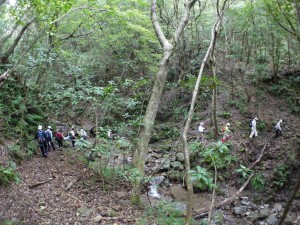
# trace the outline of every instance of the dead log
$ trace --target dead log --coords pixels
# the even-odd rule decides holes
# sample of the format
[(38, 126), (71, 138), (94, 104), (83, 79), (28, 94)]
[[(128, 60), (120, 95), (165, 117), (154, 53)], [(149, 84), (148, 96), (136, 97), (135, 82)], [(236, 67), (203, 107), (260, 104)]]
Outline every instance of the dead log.
[[(224, 200), (216, 205), (215, 208), (218, 208), (228, 203), (232, 202), (235, 198), (241, 194), (241, 193), (246, 187), (247, 186), (254, 175), (254, 171), (248, 178), (247, 180), (239, 190), (232, 196)], [(200, 215), (208, 211), (209, 211), (210, 207), (210, 206), (203, 208), (199, 210), (194, 213), (194, 218), (197, 219), (199, 215)]]
[(56, 178), (54, 177), (50, 178), (48, 180), (36, 183), (36, 184), (31, 185), (27, 186), (30, 188), (28, 189), (32, 189), (39, 186), (49, 182), (54, 179)]

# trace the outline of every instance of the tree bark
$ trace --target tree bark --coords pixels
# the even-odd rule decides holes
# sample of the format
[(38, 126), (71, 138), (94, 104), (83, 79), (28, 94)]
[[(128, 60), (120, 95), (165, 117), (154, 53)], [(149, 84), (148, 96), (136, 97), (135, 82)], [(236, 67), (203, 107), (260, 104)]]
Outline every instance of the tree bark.
[(163, 49), (163, 54), (162, 58), (160, 62), (159, 68), (154, 84), (151, 95), (145, 114), (143, 122), (143, 126), (139, 134), (139, 140), (136, 151), (134, 153), (134, 157), (133, 162), (136, 167), (143, 176), (144, 172), (145, 158), (146, 157), (148, 145), (151, 136), (151, 132), (154, 124), (158, 109), (159, 104), (163, 89), (165, 85), (166, 78), (169, 70), (169, 59), (174, 51), (174, 46), (178, 43), (179, 38), (187, 24), (189, 20), (190, 11), (191, 7), (195, 4), (196, 0), (185, 0), (185, 9), (184, 14), (171, 40), (168, 40), (165, 36), (161, 28), (157, 18), (157, 7), (156, 0), (152, 0), (151, 14), (151, 18), (154, 29), (157, 37)]
[(225, 4), (226, 6), (227, 1), (225, 1), (222, 8), (222, 12), (219, 14), (218, 12), (218, 16), (216, 20), (212, 29), (211, 36), (211, 40), (205, 56), (202, 62), (200, 69), (195, 86), (193, 93), (191, 104), (188, 116), (188, 118), (185, 125), (183, 133), (183, 147), (184, 147), (183, 151), (185, 159), (185, 164), (186, 180), (188, 195), (188, 205), (186, 215), (186, 219), (185, 224), (189, 224), (189, 220), (190, 222), (192, 217), (193, 211), (193, 188), (189, 172), (191, 168), (190, 167), (190, 162), (188, 146), (187, 139), (187, 135), (191, 124), (194, 111), (194, 109), (197, 97), (202, 76), (205, 65), (208, 59), (212, 52), (215, 45), (216, 35), (218, 32), (220, 28), (220, 26), (222, 22), (222, 18), (224, 14)]
[(19, 33), (11, 46), (6, 52), (5, 54), (1, 56), (0, 61), (3, 63), (1, 64), (6, 64), (8, 63), (8, 59), (10, 56), (14, 51), (14, 50), (18, 44), (23, 35), (28, 27), (29, 27), (31, 23), (32, 24), (35, 19), (35, 18), (32, 19), (23, 27)]

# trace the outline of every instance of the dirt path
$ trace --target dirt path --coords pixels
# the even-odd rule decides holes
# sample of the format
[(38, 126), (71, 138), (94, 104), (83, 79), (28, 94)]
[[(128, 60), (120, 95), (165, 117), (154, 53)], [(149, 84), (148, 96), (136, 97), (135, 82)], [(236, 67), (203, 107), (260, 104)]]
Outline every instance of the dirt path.
[(129, 192), (126, 187), (117, 185), (113, 186), (106, 185), (90, 171), (86, 169), (84, 164), (78, 160), (77, 153), (73, 148), (68, 150), (50, 152), (47, 159), (42, 158), (38, 155), (28, 161), (24, 161), (18, 169), (22, 180), (20, 185), (13, 184), (6, 188), (0, 187), (0, 221), (15, 221), (9, 224), (77, 224), (136, 224), (141, 212), (131, 207), (129, 197)]

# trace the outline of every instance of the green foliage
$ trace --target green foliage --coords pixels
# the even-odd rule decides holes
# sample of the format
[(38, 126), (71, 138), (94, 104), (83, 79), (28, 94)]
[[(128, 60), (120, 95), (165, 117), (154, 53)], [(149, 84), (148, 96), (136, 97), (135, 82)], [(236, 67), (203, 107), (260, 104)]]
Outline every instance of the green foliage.
[(207, 188), (211, 189), (215, 186), (213, 182), (212, 174), (209, 172), (208, 172), (206, 168), (203, 168), (199, 166), (196, 166), (196, 170), (191, 170), (187, 172), (191, 175), (191, 179), (195, 187), (200, 189), (201, 190), (206, 190)]
[(240, 168), (235, 170), (236, 172), (241, 174), (242, 176), (242, 178), (246, 179), (253, 171), (245, 166), (241, 165), (240, 164)]
[(218, 116), (222, 117), (223, 118), (228, 119), (233, 115), (229, 112), (218, 112)]
[(215, 165), (217, 169), (222, 169), (226, 168), (230, 166), (232, 162), (236, 161), (235, 160), (234, 156), (232, 156), (229, 149), (225, 144), (220, 141), (216, 142), (214, 142), (210, 143), (202, 153), (201, 152), (204, 162), (208, 163), (212, 169)]
[(10, 166), (5, 168), (1, 164), (0, 167), (0, 185), (7, 186), (11, 183), (14, 182), (18, 184), (21, 182), (20, 178), (16, 170), (16, 165), (12, 162), (10, 162)]
[(257, 125), (257, 129), (260, 131), (264, 131), (266, 128), (266, 124), (263, 122), (258, 122)]
[(259, 173), (259, 174), (254, 175), (252, 179), (251, 180), (251, 185), (255, 190), (263, 192), (264, 190), (265, 192), (266, 186), (266, 179), (263, 174)]
[(273, 173), (272, 183), (272, 187), (278, 190), (284, 187), (285, 183), (286, 185), (288, 181), (288, 176), (290, 175), (290, 171), (288, 171), (288, 166), (283, 164), (280, 164), (276, 166)]
[[(176, 209), (176, 203), (161, 202), (155, 207), (147, 207), (145, 211), (142, 219), (140, 220), (139, 225), (153, 224), (162, 225), (179, 225), (184, 224), (184, 220), (183, 215), (184, 215), (184, 211)], [(193, 225), (197, 224), (194, 220), (190, 223)]]

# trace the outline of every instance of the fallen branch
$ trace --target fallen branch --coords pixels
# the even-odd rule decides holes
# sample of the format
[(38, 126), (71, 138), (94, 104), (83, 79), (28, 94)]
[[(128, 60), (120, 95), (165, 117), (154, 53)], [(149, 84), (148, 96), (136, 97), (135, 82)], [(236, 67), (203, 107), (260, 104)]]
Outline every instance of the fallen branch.
[(264, 155), (265, 150), (271, 139), (272, 138), (269, 138), (263, 148), (261, 153), (257, 159), (256, 160), (256, 161), (251, 164), (248, 168), (251, 169), (258, 163), (259, 163)]
[[(232, 196), (224, 200), (216, 205), (215, 208), (218, 208), (224, 205), (233, 201), (246, 187), (250, 181), (253, 176), (254, 176), (254, 171), (248, 178), (247, 180), (239, 190)], [(194, 214), (195, 216), (193, 217), (196, 219), (198, 218), (199, 214), (205, 213), (205, 212), (209, 211), (210, 207), (209, 205), (208, 207), (206, 207), (195, 212)], [(196, 213), (198, 215), (195, 215)]]
[(56, 178), (54, 177), (50, 178), (48, 180), (36, 183), (36, 184), (31, 185), (27, 186), (30, 188), (28, 189), (32, 189), (39, 186), (49, 182), (54, 179)]
[(83, 202), (81, 200), (67, 193), (66, 194), (66, 195), (80, 202)]
[(65, 191), (66, 191), (70, 190), (72, 186), (80, 180), (82, 179), (78, 177), (74, 178), (76, 179), (72, 179), (74, 180), (72, 181), (66, 186)]

